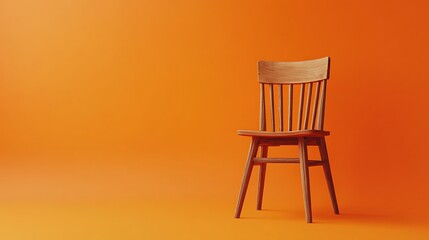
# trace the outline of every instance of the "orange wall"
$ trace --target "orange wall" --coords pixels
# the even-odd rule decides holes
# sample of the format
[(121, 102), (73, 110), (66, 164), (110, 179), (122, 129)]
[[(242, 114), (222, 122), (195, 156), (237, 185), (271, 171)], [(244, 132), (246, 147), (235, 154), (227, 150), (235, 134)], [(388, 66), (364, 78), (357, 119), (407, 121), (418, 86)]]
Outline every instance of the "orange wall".
[[(279, 1), (198, 1), (194, 0), (96, 1), (15, 0), (0, 2), (0, 162), (1, 187), (7, 189), (2, 198), (8, 200), (33, 199), (116, 198), (142, 196), (154, 198), (163, 196), (208, 198), (217, 197), (235, 201), (241, 179), (248, 141), (234, 135), (238, 128), (257, 128), (257, 97), (256, 61), (261, 60), (296, 60), (330, 56), (332, 64), (327, 103), (326, 128), (332, 132), (328, 144), (340, 203), (344, 208), (408, 216), (429, 217), (429, 180), (426, 144), (429, 131), (427, 107), (429, 40), (427, 1), (342, 1), (338, 0), (314, 1), (291, 0)], [(295, 194), (300, 191), (298, 171), (293, 171), (293, 176), (283, 176), (282, 172), (273, 168), (269, 181), (280, 180), (267, 192), (282, 189), (280, 182), (296, 178)], [(324, 202), (328, 203), (325, 186), (317, 183), (324, 178), (316, 171), (314, 194), (325, 194)]]

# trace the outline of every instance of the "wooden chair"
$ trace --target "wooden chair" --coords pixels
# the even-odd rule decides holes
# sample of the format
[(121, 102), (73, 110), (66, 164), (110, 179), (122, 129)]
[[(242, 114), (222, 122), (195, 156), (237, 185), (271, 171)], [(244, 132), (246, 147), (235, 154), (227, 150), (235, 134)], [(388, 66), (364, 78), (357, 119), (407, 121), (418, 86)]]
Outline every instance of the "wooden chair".
[[(325, 139), (330, 133), (323, 129), (327, 83), (329, 77), (330, 57), (318, 59), (298, 62), (272, 62), (262, 61), (258, 62), (258, 72), (260, 87), (260, 122), (259, 131), (245, 130), (239, 130), (237, 135), (248, 136), (252, 138), (236, 210), (235, 217), (239, 218), (241, 213), (252, 170), (255, 165), (259, 165), (259, 180), (257, 202), (257, 209), (261, 210), (267, 163), (300, 163), (306, 220), (308, 224), (312, 222), (312, 216), (309, 179), (309, 167), (316, 166), (323, 167), (335, 215), (339, 213), (330, 167)], [(297, 145), (299, 149), (299, 158), (268, 158), (268, 148), (281, 145)], [(318, 146), (321, 158), (320, 160), (309, 160), (307, 154), (307, 146)], [(287, 125), (284, 127), (283, 102), (283, 85), (288, 85), (287, 104)], [(266, 129), (266, 86), (268, 86), (270, 110), (269, 118), (272, 131)], [(297, 84), (300, 88), (299, 95), (298, 109), (294, 111), (294, 89)], [(277, 116), (275, 116), (275, 95), (277, 95)], [(260, 157), (256, 157), (259, 149)], [(296, 120), (292, 119), (296, 115)]]

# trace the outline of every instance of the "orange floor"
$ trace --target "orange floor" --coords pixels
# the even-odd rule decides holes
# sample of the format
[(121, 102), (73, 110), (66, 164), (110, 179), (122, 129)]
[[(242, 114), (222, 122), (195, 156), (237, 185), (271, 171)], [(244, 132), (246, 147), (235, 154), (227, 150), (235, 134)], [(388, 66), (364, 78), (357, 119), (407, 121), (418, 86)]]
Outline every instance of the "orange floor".
[(74, 159), (69, 158), (57, 163), (52, 159), (33, 159), (34, 164), (21, 159), (7, 162), (4, 158), (0, 170), (0, 187), (3, 191), (0, 201), (0, 239), (18, 240), (53, 239), (285, 239), (429, 239), (428, 223), (424, 216), (412, 215), (393, 211), (389, 214), (387, 209), (376, 210), (373, 205), (350, 200), (344, 194), (345, 190), (340, 173), (336, 181), (341, 215), (334, 215), (330, 206), (328, 193), (320, 170), (311, 170), (313, 209), (314, 224), (305, 223), (303, 206), (297, 167), (269, 167), (263, 211), (255, 211), (255, 199), (256, 177), (252, 177), (241, 219), (234, 219), (233, 215), (241, 176), (242, 164), (225, 168), (223, 172), (234, 177), (216, 178), (222, 172), (220, 165), (213, 163), (213, 171), (200, 165), (199, 170), (206, 174), (191, 173), (199, 168), (174, 173), (147, 163), (146, 159), (137, 160), (130, 157), (127, 164), (119, 164), (125, 158), (104, 158), (105, 164), (98, 158)]
[(357, 213), (350, 209), (343, 209), (341, 215), (335, 217), (329, 212), (315, 211), (315, 223), (306, 225), (301, 209), (291, 209), (269, 208), (260, 212), (248, 209), (241, 219), (233, 219), (234, 204), (230, 202), (198, 201), (190, 199), (186, 201), (164, 200), (158, 201), (136, 201), (50, 204), (44, 203), (2, 203), (0, 207), (0, 239), (45, 239), (196, 239), (338, 239), (429, 239), (429, 230), (422, 225), (415, 225), (403, 222), (397, 219), (374, 215)]

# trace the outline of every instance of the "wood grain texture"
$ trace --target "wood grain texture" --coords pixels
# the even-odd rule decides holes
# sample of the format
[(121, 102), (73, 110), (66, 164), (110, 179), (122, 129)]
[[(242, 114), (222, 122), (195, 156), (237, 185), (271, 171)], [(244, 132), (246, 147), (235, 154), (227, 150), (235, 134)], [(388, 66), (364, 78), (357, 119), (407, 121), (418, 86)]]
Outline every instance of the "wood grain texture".
[[(327, 152), (325, 137), (331, 133), (323, 130), (327, 80), (329, 76), (329, 57), (316, 60), (287, 63), (259, 62), (260, 98), (260, 130), (238, 130), (238, 135), (252, 137), (252, 141), (243, 178), (236, 210), (235, 217), (240, 217), (252, 170), (255, 164), (259, 166), (259, 179), (256, 209), (261, 210), (266, 176), (267, 163), (291, 163), (300, 164), (306, 221), (312, 223), (312, 215), (309, 180), (309, 167), (318, 166), (323, 167), (330, 194), (334, 212), (338, 214), (338, 207)], [(299, 158), (272, 158), (267, 157), (269, 146), (294, 145), (299, 148)], [(294, 88), (297, 84), (301, 85), (298, 102), (296, 130), (292, 130), (293, 126), (294, 104)], [(318, 146), (322, 160), (308, 160), (307, 146)], [(287, 98), (288, 104), (287, 116), (283, 115), (283, 84), (290, 85)], [(278, 87), (278, 121), (279, 131), (276, 131), (275, 104), (275, 87)], [(268, 84), (269, 97), (266, 99), (265, 92), (264, 84)], [(270, 103), (270, 115), (266, 111), (266, 100)], [(283, 125), (285, 116), (288, 120), (286, 131)], [(267, 131), (267, 121), (271, 122), (271, 131)], [(256, 157), (259, 146), (261, 150), (260, 157)], [(308, 92), (306, 95), (306, 86), (308, 86)]]
[(262, 83), (289, 84), (312, 82), (330, 78), (328, 72), (329, 68), (329, 64), (330, 60), (328, 56), (323, 58), (297, 62), (278, 62), (262, 61), (258, 62), (258, 67), (259, 81)]

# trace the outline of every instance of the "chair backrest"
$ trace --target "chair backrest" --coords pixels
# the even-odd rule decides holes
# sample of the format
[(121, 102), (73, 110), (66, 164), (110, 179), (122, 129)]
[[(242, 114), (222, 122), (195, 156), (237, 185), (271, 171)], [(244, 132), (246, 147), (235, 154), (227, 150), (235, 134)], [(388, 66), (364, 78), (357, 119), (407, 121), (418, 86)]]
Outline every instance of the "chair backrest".
[[(326, 57), (318, 59), (296, 62), (280, 62), (258, 61), (258, 74), (260, 86), (260, 130), (267, 131), (266, 102), (266, 92), (265, 85), (268, 85), (270, 109), (270, 113), (271, 131), (317, 130), (323, 130), (327, 80), (329, 79), (330, 61), (330, 57)], [(284, 127), (283, 101), (283, 85), (288, 85), (287, 104), (287, 127)], [(300, 85), (299, 95), (294, 95), (294, 86)], [(297, 111), (294, 111), (294, 98), (298, 98), (298, 107)], [(275, 102), (277, 102), (277, 115), (275, 112)], [(276, 118), (278, 123), (278, 128), (276, 128)], [(275, 95), (277, 95), (277, 101), (275, 101)], [(277, 87), (277, 94), (274, 92)], [(296, 120), (293, 119), (296, 113)]]

